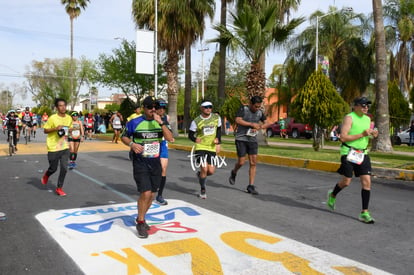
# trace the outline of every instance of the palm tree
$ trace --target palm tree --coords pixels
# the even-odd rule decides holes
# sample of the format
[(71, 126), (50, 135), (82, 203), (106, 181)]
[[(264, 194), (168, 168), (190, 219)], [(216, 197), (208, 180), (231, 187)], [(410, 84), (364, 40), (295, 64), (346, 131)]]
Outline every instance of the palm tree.
[(376, 96), (376, 115), (377, 113), (375, 124), (377, 125), (379, 132), (379, 137), (373, 141), (373, 150), (388, 152), (392, 152), (392, 144), (391, 146), (389, 127), (390, 126), (389, 119), (389, 112), (387, 78), (387, 71), (386, 58), (387, 60), (385, 41), (385, 34), (383, 21), (382, 0), (373, 0), (373, 8), (376, 48), (375, 47), (376, 53), (376, 78), (375, 82)]
[[(329, 77), (346, 101), (349, 102), (356, 96), (358, 96), (364, 92), (369, 84), (370, 78), (373, 72), (372, 58), (373, 52), (373, 48), (365, 44), (362, 36), (369, 31), (366, 24), (367, 20), (362, 14), (355, 14), (351, 12), (339, 11), (331, 7), (327, 14), (318, 11), (311, 15), (309, 19), (311, 21), (319, 20), (319, 53), (323, 56), (327, 56), (329, 61)], [(286, 61), (294, 59), (297, 66), (296, 71), (300, 73), (296, 79), (303, 85), (314, 70), (316, 45), (316, 23), (297, 36), (290, 40), (288, 44), (290, 49)]]
[[(159, 50), (166, 50), (166, 60), (164, 64), (164, 69), (167, 74), (167, 88), (169, 108), (169, 114), (174, 135), (178, 135), (177, 126), (177, 106), (178, 84), (178, 62), (184, 50), (188, 45), (192, 45), (195, 41), (203, 36), (205, 28), (205, 23), (204, 19), (206, 16), (213, 18), (214, 14), (215, 0), (200, 0), (178, 1), (160, 0), (158, 7), (158, 40)], [(137, 27), (154, 30), (154, 0), (134, 0), (132, 3), (132, 15)]]
[(87, 7), (87, 3), (91, 1), (89, 0), (61, 0), (61, 4), (65, 5), (65, 9), (67, 14), (69, 15), (70, 21), (70, 50), (71, 72), (70, 91), (72, 94), (74, 87), (74, 79), (73, 58), (73, 20), (79, 16), (80, 16), (82, 8), (83, 10)]
[(295, 78), (296, 70), (295, 72), (296, 65), (292, 59), (284, 65), (275, 65), (269, 78), (275, 85), (275, 92), (269, 94), (267, 99), (270, 102), (272, 98), (276, 98), (278, 100), (273, 103), (269, 105), (267, 110), (270, 117), (274, 112), (276, 108), (277, 110), (278, 117), (280, 117), (280, 106), (286, 106), (286, 113), (289, 118), (290, 105), (293, 99), (297, 94), (299, 87), (294, 86), (296, 83)]
[[(222, 43), (220, 43), (219, 53), (220, 53), (219, 65), (218, 86), (217, 94), (219, 99), (224, 99), (225, 97), (225, 86), (226, 64), (226, 45)], [(227, 24), (227, 3), (231, 3), (235, 0), (221, 0), (220, 22), (221, 25), (226, 26)], [(223, 131), (225, 130), (223, 126)]]
[(395, 60), (395, 64), (392, 64), (390, 75), (391, 79), (396, 78), (400, 84), (400, 88), (403, 92), (404, 96), (408, 99), (408, 93), (410, 89), (414, 84), (414, 75), (412, 65), (410, 65), (414, 60), (414, 2), (411, 0), (386, 0), (384, 7), (384, 16), (390, 24), (386, 28), (390, 34), (386, 38), (393, 38), (388, 40), (392, 43), (390, 45), (398, 48), (395, 56), (391, 53), (391, 60)]
[(289, 35), (291, 35), (296, 27), (303, 22), (302, 18), (292, 20), (289, 24), (282, 26), (278, 18), (278, 14), (277, 3), (270, 1), (257, 1), (261, 4), (253, 7), (248, 4), (244, 4), (243, 8), (238, 10), (238, 14), (231, 13), (233, 21), (233, 26), (229, 29), (223, 25), (217, 25), (213, 28), (218, 31), (220, 35), (216, 38), (209, 41), (216, 42), (224, 44), (234, 51), (241, 49), (251, 63), (251, 68), (246, 78), (246, 86), (249, 97), (256, 95), (263, 97), (265, 92), (265, 74), (260, 64), (260, 59), (267, 49), (279, 45), (286, 40)]
[(290, 10), (292, 9), (296, 11), (298, 9), (301, 2), (301, 0), (278, 0), (279, 4), (279, 17), (282, 22), (284, 22), (285, 18), (286, 18), (286, 22), (287, 24), (290, 20)]

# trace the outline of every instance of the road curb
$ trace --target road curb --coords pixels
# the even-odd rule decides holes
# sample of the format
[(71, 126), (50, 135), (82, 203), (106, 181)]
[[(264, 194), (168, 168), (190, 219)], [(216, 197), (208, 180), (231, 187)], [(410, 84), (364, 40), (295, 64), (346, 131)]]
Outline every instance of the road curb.
[[(307, 169), (328, 172), (336, 172), (340, 166), (340, 163), (322, 161), (302, 159), (267, 155), (258, 155), (258, 163), (261, 163), (273, 165)], [(391, 168), (384, 168), (372, 166), (372, 176), (380, 178), (397, 179), (399, 180), (412, 181), (414, 180), (414, 171), (410, 170), (399, 169)], [(180, 145), (169, 143), (169, 148), (172, 149), (181, 150), (190, 152), (192, 148), (191, 146)], [(221, 156), (225, 156), (227, 158), (237, 158), (236, 152), (232, 152), (223, 150), (220, 153)]]

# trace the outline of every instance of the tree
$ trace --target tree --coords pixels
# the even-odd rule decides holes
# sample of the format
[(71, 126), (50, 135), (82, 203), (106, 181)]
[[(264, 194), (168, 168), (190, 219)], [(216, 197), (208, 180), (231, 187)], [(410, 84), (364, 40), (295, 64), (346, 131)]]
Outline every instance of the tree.
[[(134, 96), (138, 102), (145, 96), (154, 90), (154, 76), (152, 75), (137, 74), (135, 70), (136, 51), (135, 42), (130, 42), (123, 40), (120, 47), (112, 50), (112, 55), (101, 54), (98, 59), (97, 64), (97, 73), (94, 78), (94, 80), (104, 86), (115, 89), (121, 90), (127, 97)], [(159, 86), (164, 85), (166, 80), (164, 72), (162, 70), (161, 66), (158, 67), (159, 82)]]
[[(33, 95), (32, 99), (36, 102), (43, 106), (47, 106), (53, 109), (54, 103), (54, 98), (59, 97), (64, 98), (68, 103), (72, 110), (77, 102), (80, 90), (84, 86), (90, 84), (90, 79), (95, 70), (92, 62), (82, 57), (81, 60), (72, 62), (68, 59), (49, 59), (47, 58), (43, 61), (32, 61), (31, 67), (28, 67), (25, 75), (27, 82), (28, 91)], [(71, 89), (72, 75), (74, 71), (75, 75), (74, 89)], [(75, 65), (73, 70), (71, 63)]]
[(4, 113), (13, 108), (14, 104), (14, 99), (16, 95), (18, 95), (24, 99), (25, 99), (27, 95), (27, 91), (25, 86), (20, 84), (18, 84), (14, 82), (7, 86), (2, 86), (4, 85), (0, 83), (0, 111)]
[[(225, 79), (226, 73), (226, 44), (222, 43), (220, 43), (219, 54), (219, 70), (217, 82), (218, 84), (217, 93), (217, 97), (223, 99), (225, 99), (225, 91), (226, 77)], [(231, 3), (235, 0), (221, 0), (220, 19), (220, 24), (223, 26), (227, 26), (227, 3)], [(223, 131), (225, 131), (225, 127), (223, 127)]]
[(298, 8), (301, 2), (301, 0), (278, 0), (279, 4), (279, 17), (282, 21), (283, 23), (286, 17), (286, 22), (287, 24), (290, 20), (290, 10), (292, 9), (296, 11)]
[(238, 10), (238, 14), (231, 13), (233, 24), (230, 29), (222, 25), (215, 25), (214, 29), (220, 33), (217, 38), (210, 40), (210, 42), (223, 43), (233, 51), (242, 50), (249, 60), (251, 67), (246, 79), (246, 86), (249, 97), (256, 95), (264, 97), (266, 83), (265, 74), (260, 64), (260, 58), (267, 50), (280, 44), (286, 40), (289, 35), (291, 35), (296, 27), (303, 22), (302, 18), (292, 20), (286, 25), (282, 25), (278, 17), (277, 7), (277, 3), (270, 1), (258, 1), (258, 6), (254, 7), (244, 3), (243, 8)]
[[(414, 86), (414, 69), (412, 63), (414, 60), (414, 50), (413, 46), (414, 42), (414, 2), (411, 0), (386, 0), (384, 7), (384, 18), (391, 24), (385, 27), (390, 32), (387, 37), (391, 43), (391, 46), (397, 47), (395, 58), (395, 64), (391, 67), (390, 78), (397, 78), (401, 90), (407, 99), (410, 88)], [(394, 61), (394, 55), (391, 51), (392, 58)]]
[(401, 92), (396, 81), (392, 81), (394, 82), (389, 83), (388, 88), (389, 112), (393, 116), (390, 116), (390, 123), (394, 129), (398, 129), (402, 125), (409, 125), (411, 114), (408, 103)]
[(313, 126), (313, 146), (315, 151), (318, 151), (320, 147), (323, 129), (330, 129), (331, 127), (340, 123), (344, 115), (349, 109), (348, 105), (337, 92), (331, 81), (329, 79), (320, 69), (311, 75), (308, 80), (298, 94), (292, 104), (292, 110), (293, 116), (301, 121), (306, 122)]
[(376, 101), (376, 118), (375, 123), (377, 126), (379, 133), (378, 138), (373, 141), (372, 150), (387, 152), (392, 152), (392, 148), (389, 129), (390, 129), (389, 116), (389, 111), (387, 81), (387, 70), (386, 57), (385, 34), (383, 20), (382, 4), (381, 0), (373, 0), (374, 30), (375, 28), (375, 55), (376, 61), (375, 65), (376, 71), (375, 79)]
[[(207, 16), (213, 18), (214, 14), (215, 0), (200, 0), (178, 1), (160, 0), (158, 7), (158, 44), (160, 49), (166, 51), (166, 60), (164, 63), (164, 69), (167, 74), (167, 88), (170, 122), (174, 135), (178, 135), (177, 126), (177, 106), (178, 84), (178, 64), (180, 57), (187, 46), (192, 44), (199, 38), (203, 36), (205, 28), (204, 18)], [(144, 28), (154, 30), (154, 0), (134, 0), (132, 3), (132, 16), (138, 28)]]
[(282, 65), (275, 65), (271, 74), (269, 77), (275, 88), (275, 92), (271, 93), (268, 97), (268, 101), (271, 102), (272, 97), (277, 99), (274, 103), (270, 104), (267, 111), (270, 116), (273, 112), (276, 108), (279, 115), (280, 111), (280, 106), (287, 105), (287, 114), (289, 117), (289, 107), (293, 99), (296, 95), (299, 88), (294, 84), (298, 83), (295, 81), (296, 73), (296, 65), (294, 59), (290, 59), (286, 64)]
[(367, 24), (367, 20), (364, 15), (351, 12), (330, 7), (327, 14), (317, 11), (310, 16), (309, 21), (314, 23), (297, 36), (292, 38), (288, 43), (290, 49), (285, 64), (294, 60), (295, 68), (295, 79), (298, 83), (296, 85), (300, 86), (304, 84), (315, 69), (316, 47), (316, 19), (319, 23), (318, 28), (319, 51), (318, 55), (327, 57), (329, 64), (328, 75), (336, 88), (347, 102), (351, 102), (355, 97), (360, 95), (365, 92), (373, 73), (373, 49), (370, 44), (366, 44), (363, 35), (369, 31)]
[[(90, 0), (61, 0), (61, 3), (66, 6), (65, 7), (66, 12), (69, 16), (70, 20), (70, 63), (72, 66), (73, 58), (73, 42), (74, 38), (73, 33), (73, 20), (79, 16), (80, 16), (81, 12), (82, 9), (86, 9), (88, 1)], [(74, 87), (74, 82), (73, 84), (75, 74), (73, 70), (75, 68), (71, 67), (71, 78), (72, 76), (70, 83), (70, 92), (72, 92)]]

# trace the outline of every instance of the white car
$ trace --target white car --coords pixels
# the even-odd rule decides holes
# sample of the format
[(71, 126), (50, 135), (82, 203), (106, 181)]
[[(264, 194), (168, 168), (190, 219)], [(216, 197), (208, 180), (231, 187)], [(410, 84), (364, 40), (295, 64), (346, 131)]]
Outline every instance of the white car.
[(394, 144), (397, 145), (405, 144), (409, 145), (410, 137), (410, 135), (409, 128), (407, 129), (402, 131), (397, 134), (394, 138)]

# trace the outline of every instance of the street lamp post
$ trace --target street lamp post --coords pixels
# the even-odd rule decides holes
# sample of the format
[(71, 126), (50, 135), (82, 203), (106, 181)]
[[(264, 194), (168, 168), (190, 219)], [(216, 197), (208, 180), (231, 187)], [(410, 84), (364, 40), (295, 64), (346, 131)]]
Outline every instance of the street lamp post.
[(317, 16), (316, 19), (316, 31), (315, 57), (315, 71), (319, 70), (318, 69), (318, 59), (319, 52), (318, 54), (319, 48), (319, 20), (324, 17), (337, 13), (341, 11), (352, 12), (353, 10), (353, 8), (352, 7), (348, 7), (340, 10), (336, 10), (329, 13), (325, 14), (321, 16)]
[(204, 99), (204, 51), (210, 50), (207, 48), (201, 48), (201, 49), (197, 51), (201, 52), (202, 56), (201, 61), (202, 72), (202, 76), (200, 77), (202, 77), (201, 98)]
[(155, 27), (154, 30), (154, 93), (156, 99), (158, 96), (158, 50), (158, 43), (157, 39), (158, 33), (158, 0), (154, 0), (155, 11), (154, 12), (155, 17), (154, 20)]

